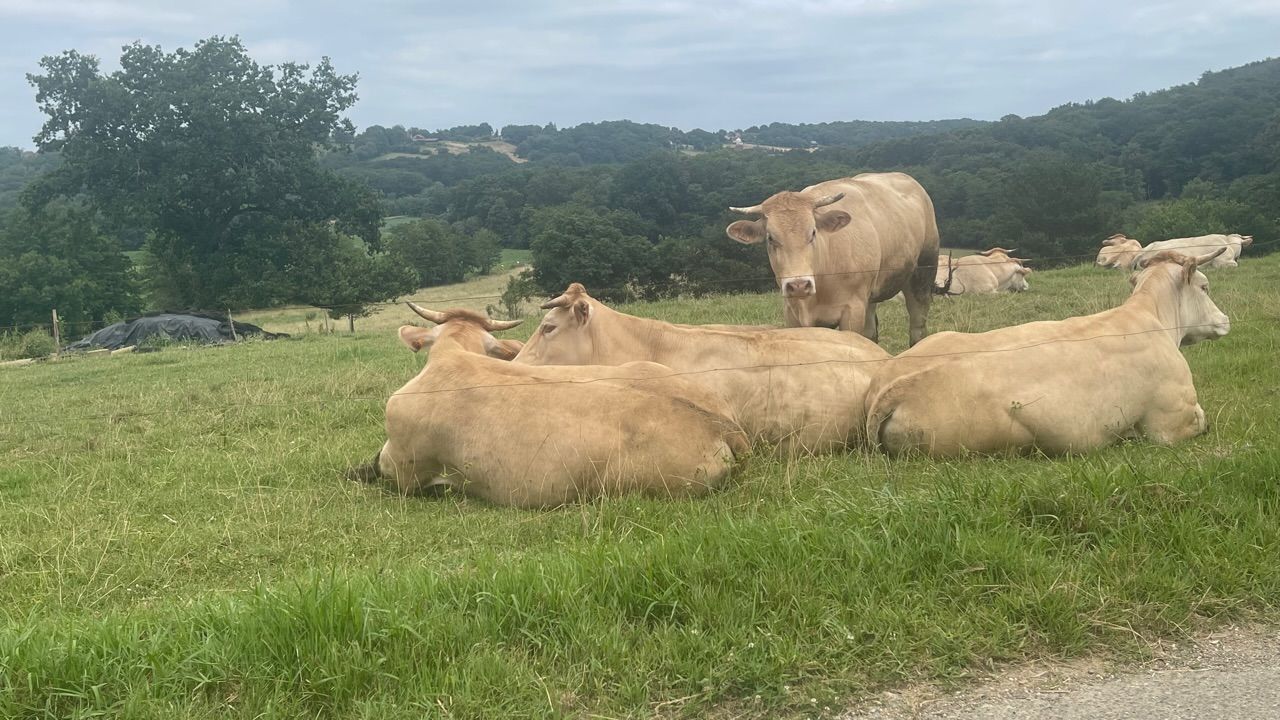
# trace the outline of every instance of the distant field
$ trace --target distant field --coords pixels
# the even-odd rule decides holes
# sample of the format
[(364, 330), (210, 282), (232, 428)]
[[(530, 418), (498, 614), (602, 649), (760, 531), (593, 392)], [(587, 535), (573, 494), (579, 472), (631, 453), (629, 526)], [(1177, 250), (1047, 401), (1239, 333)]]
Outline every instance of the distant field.
[[(80, 358), (0, 372), (0, 717), (210, 718), (215, 717), (470, 718), (831, 717), (855, 701), (907, 681), (960, 681), (1001, 662), (1108, 651), (1136, 656), (1151, 642), (1242, 619), (1274, 620), (1280, 597), (1280, 301), (1280, 254), (1212, 274), (1213, 296), (1234, 322), (1229, 337), (1185, 349), (1212, 427), (1207, 435), (1171, 450), (1134, 442), (1081, 457), (890, 461), (867, 451), (781, 463), (765, 456), (748, 459), (729, 488), (701, 501), (615, 500), (548, 512), (513, 511), (466, 500), (409, 499), (341, 479), (345, 467), (369, 460), (383, 441), (382, 403), (425, 362), (399, 345), (394, 328), (417, 318), (399, 305), (357, 322), (358, 332), (108, 358)], [(1083, 267), (1034, 273), (1028, 294), (936, 300), (931, 329), (976, 330), (1097, 311), (1121, 301), (1130, 290), (1123, 274)], [(775, 295), (743, 295), (631, 305), (627, 312), (682, 322), (777, 323), (781, 309)], [(413, 294), (434, 307), (483, 305), (506, 281), (495, 276)], [(903, 308), (883, 305), (880, 324), (889, 350), (905, 346)], [(272, 329), (297, 330), (301, 316), (260, 312), (247, 317)], [(523, 338), (537, 325), (533, 319), (506, 335)]]
[(518, 264), (530, 265), (532, 257), (531, 251), (526, 249), (519, 249), (503, 248), (500, 262), (500, 267), (509, 269)]
[(404, 158), (418, 158), (423, 159), (431, 157), (441, 152), (457, 155), (468, 153), (474, 147), (487, 147), (507, 157), (517, 163), (526, 163), (527, 159), (516, 156), (516, 145), (500, 140), (471, 142), (443, 141), (421, 145), (421, 152), (412, 153), (394, 152), (384, 154), (374, 159), (376, 161)]
[(404, 215), (398, 215), (396, 216), (389, 216), (384, 218), (381, 226), (383, 230), (390, 229), (401, 225), (410, 223), (420, 219), (419, 217)]

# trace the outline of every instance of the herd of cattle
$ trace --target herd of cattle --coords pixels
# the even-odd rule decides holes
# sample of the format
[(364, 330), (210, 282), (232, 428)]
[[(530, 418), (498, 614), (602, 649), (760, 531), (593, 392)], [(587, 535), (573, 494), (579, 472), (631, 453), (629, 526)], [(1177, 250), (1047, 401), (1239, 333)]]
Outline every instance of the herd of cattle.
[[(386, 403), (386, 442), (372, 463), (353, 473), (363, 479), (387, 478), (405, 493), (447, 488), (503, 505), (542, 507), (628, 492), (681, 496), (704, 494), (727, 479), (736, 458), (761, 442), (784, 454), (825, 453), (864, 445), (894, 455), (915, 451), (939, 458), (970, 452), (1077, 453), (1138, 435), (1166, 445), (1199, 434), (1208, 427), (1180, 346), (1228, 334), (1230, 321), (1212, 302), (1201, 267), (1233, 266), (1251, 237), (1232, 235), (1141, 244), (1119, 235), (1106, 240), (1096, 264), (1133, 270), (1131, 295), (1122, 305), (1094, 315), (1023, 324), (982, 333), (940, 332), (926, 337), (926, 317), (933, 294), (1026, 289), (1027, 267), (1005, 249), (939, 262), (938, 231), (930, 198), (914, 179), (899, 173), (858, 175), (772, 196), (758, 206), (730, 209), (758, 217), (729, 224), (726, 234), (742, 243), (768, 242), (768, 255), (784, 300), (786, 327), (683, 325), (632, 316), (608, 308), (577, 283), (543, 306), (547, 313), (527, 343), (496, 339), (491, 333), (518, 325), (459, 308), (440, 312), (409, 305), (434, 327), (401, 326), (400, 339), (414, 351), (430, 348), (430, 363)], [(876, 305), (902, 293), (910, 323), (911, 348), (893, 357), (877, 344)]]

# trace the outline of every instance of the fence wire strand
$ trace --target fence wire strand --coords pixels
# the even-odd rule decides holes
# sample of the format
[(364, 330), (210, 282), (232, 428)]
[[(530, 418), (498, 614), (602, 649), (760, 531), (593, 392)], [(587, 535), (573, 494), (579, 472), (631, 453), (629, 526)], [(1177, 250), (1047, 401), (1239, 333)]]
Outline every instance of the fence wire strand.
[[(418, 304), (432, 304), (442, 307), (452, 303), (499, 299), (504, 293), (487, 294), (437, 298), (411, 298), (363, 303), (363, 307), (381, 307), (403, 305), (406, 301)], [(344, 306), (334, 305), (289, 305), (262, 309), (241, 311), (247, 314), (263, 312), (330, 311)], [(775, 275), (764, 276), (754, 276), (698, 281), (703, 284), (716, 286), (775, 281)], [(1025, 259), (1029, 263), (1052, 262), (1096, 258), (1100, 251)], [(113, 323), (90, 320), (86, 321), (59, 321), (59, 327), (83, 327), (90, 330), (108, 326)], [(0, 325), (0, 332), (27, 330), (53, 327), (51, 322)], [(813, 278), (842, 277), (881, 273), (879, 269), (813, 274)], [(594, 287), (587, 290), (598, 294), (625, 293), (635, 292), (633, 287)], [(1175, 249), (1175, 251), (1199, 249), (1216, 249), (1224, 246), (1215, 244), (1190, 246)], [(1000, 265), (1010, 261), (1004, 259), (968, 263), (969, 266)], [(1248, 249), (1266, 247), (1280, 243), (1280, 239), (1252, 243)], [(662, 285), (669, 290), (680, 290), (684, 286), (681, 282), (673, 279)], [(938, 264), (918, 266), (937, 269), (949, 266)], [(939, 255), (954, 252), (954, 249), (942, 248)], [(979, 257), (980, 253), (968, 256), (952, 257), (955, 262), (964, 257)]]

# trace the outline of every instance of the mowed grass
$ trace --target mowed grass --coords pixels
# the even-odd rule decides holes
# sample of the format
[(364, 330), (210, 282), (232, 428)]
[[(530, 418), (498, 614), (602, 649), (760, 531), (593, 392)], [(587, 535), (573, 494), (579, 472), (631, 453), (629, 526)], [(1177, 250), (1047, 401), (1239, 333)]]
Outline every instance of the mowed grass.
[[(1002, 662), (1100, 651), (1140, 652), (1147, 639), (1179, 636), (1226, 620), (1273, 619), (1280, 596), (1280, 367), (1280, 255), (1211, 274), (1213, 296), (1235, 322), (1228, 338), (1186, 349), (1211, 426), (1208, 434), (1173, 449), (1133, 442), (1080, 457), (891, 461), (868, 451), (784, 463), (762, 456), (748, 459), (729, 488), (698, 501), (619, 499), (545, 512), (516, 511), (458, 499), (411, 499), (341, 479), (347, 466), (369, 460), (383, 441), (382, 404), (424, 361), (399, 345), (393, 328), (412, 319), (406, 309), (389, 308), (346, 333), (206, 349), (66, 360), (0, 372), (0, 717), (225, 717), (476, 718), (513, 717), (830, 717), (877, 689), (911, 681), (964, 679)], [(1120, 302), (1130, 290), (1123, 274), (1083, 267), (1033, 274), (1028, 294), (936, 300), (932, 329), (982, 330), (1020, 322), (1094, 312)], [(763, 294), (637, 304), (625, 311), (680, 322), (773, 323), (781, 316), (777, 297)], [(880, 312), (885, 345), (896, 352), (906, 344), (902, 303), (890, 302)], [(439, 298), (481, 293), (457, 287)], [(526, 337), (535, 320), (506, 335)]]

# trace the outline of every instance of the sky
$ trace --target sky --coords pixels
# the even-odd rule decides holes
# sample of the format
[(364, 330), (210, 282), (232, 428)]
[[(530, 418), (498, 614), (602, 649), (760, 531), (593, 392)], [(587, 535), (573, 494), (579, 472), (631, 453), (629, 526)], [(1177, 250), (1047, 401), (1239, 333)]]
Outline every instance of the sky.
[(213, 35), (239, 35), (259, 63), (312, 62), (328, 55), (340, 73), (359, 73), (359, 101), (348, 114), (358, 127), (400, 124), (431, 129), (484, 122), (494, 125), (555, 122), (559, 127), (621, 118), (691, 129), (736, 129), (777, 121), (996, 119), (1008, 114), (1037, 115), (1061, 104), (1105, 97), (1121, 98), (1195, 80), (1203, 73), (1280, 55), (1280, 0), (902, 0), (494, 0), (490, 2), (275, 0), (0, 0), (0, 145), (30, 147), (43, 119), (25, 75), (39, 70), (39, 58), (70, 49), (99, 56), (105, 71), (117, 69), (121, 46), (137, 41), (171, 50)]

